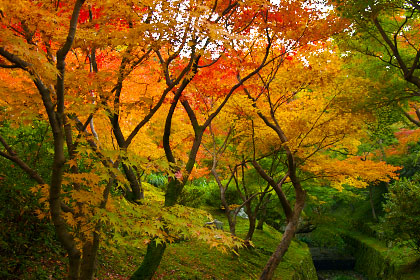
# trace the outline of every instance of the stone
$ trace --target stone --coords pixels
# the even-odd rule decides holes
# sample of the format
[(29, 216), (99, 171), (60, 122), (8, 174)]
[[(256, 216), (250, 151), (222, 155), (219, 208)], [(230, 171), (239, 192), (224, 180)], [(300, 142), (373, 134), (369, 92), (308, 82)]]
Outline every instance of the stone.
[(212, 226), (216, 228), (217, 229), (223, 230), (223, 222), (220, 221), (216, 219), (215, 219), (211, 222), (206, 222), (205, 225), (210, 227)]
[(237, 215), (238, 216), (245, 219), (249, 219), (248, 215), (246, 214), (243, 208), (241, 208)]

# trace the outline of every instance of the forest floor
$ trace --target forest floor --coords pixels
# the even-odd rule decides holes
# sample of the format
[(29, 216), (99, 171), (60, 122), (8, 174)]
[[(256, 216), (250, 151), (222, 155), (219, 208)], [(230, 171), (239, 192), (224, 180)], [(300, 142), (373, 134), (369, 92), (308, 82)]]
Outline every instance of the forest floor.
[[(209, 248), (208, 244), (194, 240), (188, 240), (172, 244), (168, 246), (154, 279), (201, 279), (234, 280), (257, 279), (264, 266), (271, 254), (277, 246), (281, 239), (281, 233), (264, 224), (264, 230), (256, 230), (253, 239), (254, 248), (246, 249), (241, 249), (238, 256), (232, 253), (225, 254), (213, 248)], [(100, 280), (105, 279), (129, 279), (130, 274), (140, 265), (146, 246), (134, 252), (135, 253), (122, 250), (120, 256), (103, 258), (96, 279)], [(308, 262), (309, 251), (306, 245), (302, 242), (293, 242), (284, 259), (276, 270), (275, 279), (280, 279), (284, 280), (293, 279), (297, 279), (295, 273), (303, 268), (305, 261)], [(239, 237), (244, 237), (248, 229), (248, 220), (238, 217), (236, 230)], [(224, 231), (228, 230), (228, 223), (222, 212), (217, 210), (210, 211), (214, 218), (223, 221), (224, 225)], [(310, 272), (315, 276), (315, 271)], [(311, 264), (305, 264), (309, 266), (311, 268)]]

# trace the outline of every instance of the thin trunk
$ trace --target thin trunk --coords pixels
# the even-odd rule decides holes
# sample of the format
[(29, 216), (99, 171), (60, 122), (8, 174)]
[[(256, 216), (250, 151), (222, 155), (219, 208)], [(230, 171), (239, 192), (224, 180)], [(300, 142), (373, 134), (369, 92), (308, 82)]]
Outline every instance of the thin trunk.
[(225, 209), (225, 215), (227, 218), (229, 226), (230, 233), (235, 236), (236, 234), (236, 219), (233, 218), (237, 216), (232, 217), (231, 214), (228, 203), (227, 204), (225, 193), (229, 184), (231, 179), (229, 181), (226, 187), (224, 187), (217, 172), (215, 168), (216, 164), (215, 163), (211, 171), (219, 187), (220, 193), (221, 202), (223, 206)]
[(372, 212), (373, 219), (376, 221), (378, 220), (377, 217), (374, 205), (372, 193), (372, 188), (369, 184), (369, 196), (370, 204)]
[(229, 226), (230, 233), (235, 236), (236, 234), (236, 222), (231, 215), (231, 210), (230, 212), (229, 206), (226, 200), (225, 195), (225, 191), (226, 189), (222, 187), (220, 187), (220, 191), (221, 199), (222, 204), (225, 209), (225, 215), (227, 218)]
[(244, 206), (245, 206), (245, 211), (248, 216), (249, 226), (248, 231), (244, 240), (246, 246), (249, 246), (251, 240), (256, 226), (256, 213), (254, 214), (252, 210), (251, 201), (251, 200), (247, 202), (246, 202)]
[(261, 230), (263, 230), (263, 225), (266, 219), (267, 213), (267, 203), (269, 202), (271, 195), (272, 194), (268, 194), (264, 200), (262, 207), (261, 215), (257, 225), (256, 228), (256, 229)]
[(305, 203), (305, 194), (302, 190), (302, 192), (297, 193), (296, 200), (292, 217), (289, 220), (284, 233), (281, 241), (276, 250), (272, 255), (266, 265), (261, 275), (260, 276), (259, 280), (270, 280), (273, 278), (275, 270), (280, 262), (287, 251), (296, 232), (300, 215)]
[(73, 237), (68, 230), (67, 225), (61, 215), (61, 206), (62, 202), (60, 196), (64, 164), (65, 160), (64, 151), (64, 141), (63, 128), (60, 124), (56, 129), (53, 129), (54, 143), (54, 160), (52, 168), (52, 174), (49, 192), (49, 199), (51, 218), (53, 222), (58, 239), (68, 253), (69, 263), (69, 273), (68, 280), (79, 280), (81, 259), (81, 252), (77, 248)]
[(245, 238), (245, 244), (248, 245), (252, 239), (253, 235), (255, 231), (256, 225), (256, 215), (254, 215), (251, 213), (246, 213), (248, 214), (249, 226), (248, 231)]
[(137, 202), (141, 201), (144, 197), (144, 193), (139, 183), (132, 167), (127, 165), (123, 163), (122, 166), (127, 179), (129, 182), (132, 194), (132, 197), (128, 199), (131, 200), (135, 202)]
[(256, 227), (256, 229), (261, 230), (263, 230), (263, 226), (265, 221), (266, 210), (263, 210), (262, 216), (261, 217), (258, 221), (258, 223)]
[[(95, 227), (94, 231), (92, 233), (92, 240), (84, 242), (82, 250), (83, 254), (82, 259), (80, 276), (80, 280), (93, 280), (96, 269), (97, 259), (97, 253), (99, 248), (100, 236), (97, 232), (101, 230), (102, 223), (98, 222)], [(103, 199), (100, 205), (100, 209), (105, 209), (109, 196), (111, 188), (115, 181), (115, 174), (111, 172), (111, 178), (108, 182), (103, 193)], [(118, 159), (113, 166), (116, 167), (119, 163)]]
[(234, 216), (232, 217), (230, 213), (232, 213), (228, 210), (226, 214), (228, 218), (229, 227), (230, 233), (234, 236), (236, 236), (236, 216)]
[(166, 243), (161, 243), (157, 244), (153, 239), (148, 245), (146, 254), (141, 265), (134, 273), (129, 280), (151, 280), (160, 263), (164, 253), (166, 247)]

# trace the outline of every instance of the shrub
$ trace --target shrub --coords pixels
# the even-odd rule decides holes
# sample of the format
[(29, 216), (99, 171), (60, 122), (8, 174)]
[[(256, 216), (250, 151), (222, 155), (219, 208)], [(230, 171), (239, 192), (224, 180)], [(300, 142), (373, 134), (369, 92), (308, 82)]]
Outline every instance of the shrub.
[(401, 180), (395, 182), (389, 186), (389, 193), (385, 194), (386, 201), (383, 205), (385, 215), (382, 220), (382, 225), (388, 238), (400, 242), (406, 243), (415, 249), (420, 255), (420, 236), (419, 232), (420, 224), (420, 175), (418, 174), (409, 179), (402, 178)]
[(166, 176), (160, 173), (152, 173), (146, 176), (146, 182), (156, 187), (163, 189), (165, 188), (168, 182), (168, 180)]
[[(31, 179), (15, 164), (5, 159), (0, 156), (0, 204), (6, 207), (0, 207), (0, 279), (63, 279), (65, 271), (61, 261), (64, 254), (55, 236), (53, 226), (47, 218), (39, 220), (37, 213), (48, 205), (38, 203), (39, 195), (30, 190), (36, 183)], [(53, 148), (45, 125), (36, 122), (29, 126), (24, 126), (17, 128), (12, 128), (3, 122), (0, 132), (8, 131), (4, 134), (12, 135), (7, 141), (14, 149), (27, 151), (28, 157), (21, 157), (30, 165), (47, 178), (48, 170), (50, 169), (51, 155), (49, 150)], [(45, 166), (38, 164), (46, 162)]]
[(202, 186), (197, 186), (192, 184), (190, 185), (185, 185), (178, 202), (179, 204), (191, 207), (197, 208), (201, 206), (204, 202), (205, 190)]
[[(210, 206), (216, 207), (220, 207), (221, 205), (220, 191), (219, 187), (216, 182), (213, 182), (208, 184), (207, 191), (205, 199), (206, 204)], [(227, 188), (227, 189), (225, 193), (225, 198), (229, 205), (234, 204), (242, 204), (242, 202), (235, 187), (232, 185)]]

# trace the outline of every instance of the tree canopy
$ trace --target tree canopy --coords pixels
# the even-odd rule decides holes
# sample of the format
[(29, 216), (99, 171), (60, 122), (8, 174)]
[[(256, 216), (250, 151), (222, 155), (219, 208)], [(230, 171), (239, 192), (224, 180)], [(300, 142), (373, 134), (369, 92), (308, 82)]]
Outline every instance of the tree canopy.
[[(384, 158), (361, 153), (361, 139), (369, 139), (372, 125), (380, 121), (377, 113), (382, 103), (391, 103), (415, 125), (419, 126), (417, 100), (420, 83), (417, 76), (419, 55), (416, 30), (419, 8), (416, 1), (337, 1), (320, 4), (316, 1), (194, 1), (177, 0), (165, 1), (64, 1), (26, 0), (14, 2), (0, 0), (0, 127), (1, 156), (20, 168), (35, 182), (30, 191), (40, 196), (37, 217), (51, 219), (58, 239), (68, 256), (68, 279), (93, 279), (98, 250), (102, 244), (110, 250), (129, 245), (147, 244), (147, 253), (130, 279), (152, 279), (168, 244), (189, 238), (202, 240), (224, 252), (238, 250), (244, 243), (235, 235), (234, 222), (229, 220), (230, 233), (203, 227), (204, 220), (212, 220), (205, 211), (179, 204), (187, 184), (197, 178), (214, 176), (221, 192), (221, 202), (229, 219), (230, 205), (224, 196), (229, 184), (234, 183), (250, 218), (250, 229), (245, 244), (249, 246), (257, 216), (273, 195), (279, 201), (286, 219), (286, 229), (282, 239), (261, 274), (260, 279), (270, 279), (295, 235), (308, 193), (315, 186), (330, 186), (340, 190), (348, 186), (359, 188), (397, 178), (398, 167), (387, 164)], [(33, 153), (16, 144), (14, 129), (31, 126), (35, 123), (46, 126), (44, 134), (50, 136), (49, 146), (42, 162), (31, 161)], [(354, 51), (379, 59), (378, 75), (360, 75), (350, 63), (374, 64)], [(144, 180), (153, 173), (166, 178), (163, 195)], [(248, 182), (247, 176), (267, 186), (263, 187)], [(390, 77), (391, 81), (385, 86), (380, 82)], [(345, 45), (342, 38), (351, 38), (351, 42)]]

